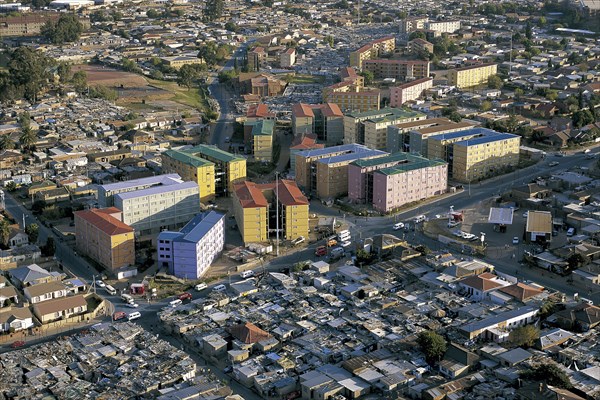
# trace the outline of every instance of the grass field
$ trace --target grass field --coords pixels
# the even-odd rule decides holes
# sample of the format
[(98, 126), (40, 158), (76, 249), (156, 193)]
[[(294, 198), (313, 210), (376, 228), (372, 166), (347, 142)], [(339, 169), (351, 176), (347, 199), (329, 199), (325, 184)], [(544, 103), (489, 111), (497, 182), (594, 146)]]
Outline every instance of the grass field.
[(319, 84), (323, 83), (325, 79), (323, 76), (309, 75), (302, 74), (298, 74), (293, 76), (289, 75), (288, 74), (288, 79), (289, 83), (304, 84)]
[(205, 88), (188, 88), (180, 86), (175, 82), (171, 82), (149, 79), (148, 80), (149, 84), (167, 91), (174, 94), (174, 96), (171, 100), (200, 110), (207, 111), (208, 107), (207, 98), (208, 94)]

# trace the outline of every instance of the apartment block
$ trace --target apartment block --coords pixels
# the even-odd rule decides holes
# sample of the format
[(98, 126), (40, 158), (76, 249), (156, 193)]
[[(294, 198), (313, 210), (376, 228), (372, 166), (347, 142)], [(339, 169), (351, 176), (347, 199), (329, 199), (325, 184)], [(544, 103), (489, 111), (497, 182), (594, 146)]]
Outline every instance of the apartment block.
[(502, 133), (483, 128), (475, 128), (428, 137), (428, 158), (440, 158), (446, 160), (449, 164), (449, 177), (460, 182), (468, 182), (475, 181), (500, 174), (506, 167), (517, 166), (519, 159), (520, 136), (506, 133)]
[(385, 152), (371, 149), (363, 145), (352, 143), (320, 149), (304, 151), (296, 154), (296, 182), (307, 192), (315, 193), (319, 198), (326, 199), (348, 194), (348, 165), (352, 162), (359, 159), (368, 159), (388, 155)]
[(40, 35), (43, 26), (49, 21), (54, 22), (61, 16), (57, 13), (37, 14), (28, 14), (20, 16), (9, 16), (0, 18), (0, 37), (12, 37), (35, 36)]
[(383, 54), (392, 53), (395, 49), (395, 37), (385, 37), (371, 42), (363, 46), (357, 50), (350, 53), (350, 66), (362, 69), (362, 64), (364, 61), (376, 58)]
[(267, 59), (268, 55), (264, 48), (259, 46), (254, 48), (247, 51), (247, 59), (248, 71), (252, 72), (259, 71), (261, 66), (264, 65)]
[(416, 100), (423, 96), (425, 91), (433, 87), (433, 78), (424, 77), (405, 84), (393, 87), (390, 87), (390, 107), (400, 107), (407, 102)]
[(178, 70), (185, 65), (198, 65), (205, 64), (204, 60), (193, 55), (181, 55), (177, 56), (162, 57), (160, 58), (161, 62), (166, 66)]
[(428, 17), (412, 17), (410, 18), (406, 18), (400, 21), (400, 29), (399, 29), (401, 33), (410, 33), (425, 28), (425, 25), (428, 20)]
[(429, 21), (424, 24), (426, 29), (442, 33), (454, 33), (459, 30), (461, 26), (461, 22), (457, 20), (452, 21)]
[(340, 82), (349, 82), (359, 87), (364, 87), (364, 77), (357, 74), (354, 68), (350, 67), (342, 67), (339, 72)]
[(381, 99), (381, 93), (379, 89), (369, 88), (365, 88), (349, 81), (345, 81), (323, 88), (322, 94), (324, 103), (335, 103), (343, 111), (358, 111), (360, 112), (374, 110), (379, 110)]
[(380, 59), (373, 59), (371, 60), (366, 60), (363, 64), (363, 70), (372, 72), (376, 79), (381, 79), (392, 78), (403, 82), (415, 79), (428, 78), (430, 71), (430, 61), (414, 60)]
[(418, 112), (411, 111), (394, 108), (385, 108), (380, 110), (346, 114), (344, 117), (344, 143), (349, 144), (354, 143), (363, 144), (370, 148), (384, 150), (387, 148), (387, 127), (396, 124), (406, 122), (418, 121), (426, 119), (426, 115)]
[(289, 68), (293, 66), (296, 62), (296, 50), (293, 48), (288, 48), (287, 50), (283, 51), (280, 55), (280, 66), (283, 68)]
[(459, 88), (466, 88), (476, 86), (487, 83), (489, 77), (497, 73), (497, 64), (489, 63), (487, 64), (483, 64), (454, 69), (449, 70), (447, 76), (449, 85)]
[(408, 47), (410, 52), (415, 55), (424, 57), (429, 55), (429, 54), (433, 53), (434, 45), (426, 40), (421, 38), (417, 38), (408, 42)]
[(409, 142), (408, 143), (408, 151), (414, 154), (419, 154), (427, 158), (429, 158), (427, 141), (429, 137), (437, 135), (455, 132), (471, 128), (475, 125), (466, 121), (461, 121), (457, 123), (450, 121), (447, 123), (441, 123), (433, 126), (416, 129), (411, 130), (408, 135)]
[(316, 135), (312, 134), (303, 134), (295, 136), (290, 148), (290, 171), (295, 174), (295, 165), (296, 157), (295, 157), (298, 152), (309, 150), (317, 149), (321, 149), (325, 147), (325, 145), (321, 143), (317, 143), (317, 139)]
[(308, 222), (309, 216), (309, 203), (294, 181), (288, 180), (279, 180), (279, 181), (266, 184), (258, 184), (247, 181), (236, 185), (233, 197), (233, 209), (236, 221), (245, 244), (256, 242), (265, 242), (272, 238), (276, 237), (278, 231), (280, 240), (293, 240), (301, 236), (307, 237), (309, 230)]
[(184, 225), (200, 211), (200, 204), (197, 183), (188, 181), (186, 182), (157, 186), (132, 192), (120, 193), (114, 196), (115, 207), (122, 211), (122, 222), (134, 228), (137, 235), (144, 236), (154, 234), (166, 229), (177, 229)]
[(233, 189), (233, 184), (245, 180), (246, 176), (246, 160), (242, 157), (237, 156), (209, 145), (199, 145), (194, 147), (178, 150), (168, 150), (162, 154), (162, 172), (176, 172), (185, 180), (196, 181), (200, 194), (200, 201), (204, 203), (215, 198), (215, 196), (229, 196)]
[(390, 212), (406, 204), (422, 200), (445, 192), (447, 188), (448, 164), (441, 160), (432, 160), (406, 153), (398, 153), (366, 160), (362, 159), (352, 162), (348, 168), (348, 196), (351, 201), (358, 204), (372, 204), (373, 208), (380, 212)]
[(275, 122), (272, 120), (262, 120), (252, 123), (251, 136), (251, 150), (255, 160), (266, 162), (272, 162), (273, 140)]
[(201, 213), (190, 220), (179, 232), (169, 231), (161, 231), (157, 238), (157, 253), (159, 266), (168, 268), (170, 274), (186, 279), (199, 279), (205, 274), (210, 266), (223, 250), (225, 242), (225, 215), (213, 211)]
[(343, 114), (337, 104), (330, 103), (322, 104), (310, 105), (299, 103), (292, 106), (292, 130), (295, 136), (301, 135), (312, 134), (316, 135), (318, 140), (330, 146), (342, 143), (343, 139)]
[(116, 194), (136, 191), (146, 189), (157, 186), (170, 185), (182, 182), (181, 177), (177, 174), (164, 174), (161, 175), (115, 183), (111, 184), (101, 185), (98, 188), (98, 205), (103, 208), (114, 206), (114, 197)]
[(135, 265), (135, 249), (134, 228), (122, 222), (122, 212), (118, 208), (110, 207), (108, 208), (76, 211), (74, 215), (76, 246), (78, 252), (94, 260), (107, 269), (113, 271), (121, 268)]
[(430, 127), (448, 124), (452, 123), (448, 118), (430, 118), (428, 119), (410, 122), (407, 122), (391, 125), (387, 127), (388, 132), (387, 135), (387, 152), (394, 153), (402, 151), (407, 152), (409, 151), (409, 132), (413, 130), (417, 130)]

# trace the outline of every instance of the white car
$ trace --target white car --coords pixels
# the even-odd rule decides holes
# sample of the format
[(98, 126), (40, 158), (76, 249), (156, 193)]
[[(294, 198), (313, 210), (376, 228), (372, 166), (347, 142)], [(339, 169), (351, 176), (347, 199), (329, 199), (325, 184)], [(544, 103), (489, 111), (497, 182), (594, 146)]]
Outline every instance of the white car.
[(528, 212), (527, 210), (524, 214), (523, 212), (523, 218), (528, 218)]
[(404, 228), (404, 223), (400, 222), (399, 222), (395, 224), (394, 223), (393, 230), (399, 230)]
[(97, 286), (101, 288), (107, 287), (106, 286), (106, 284), (101, 280), (96, 280), (95, 282), (96, 286)]
[(513, 236), (512, 243), (513, 244), (519, 244), (519, 238), (515, 236), (514, 238)]
[(130, 303), (126, 305), (130, 308), (137, 308), (140, 306), (136, 303)]

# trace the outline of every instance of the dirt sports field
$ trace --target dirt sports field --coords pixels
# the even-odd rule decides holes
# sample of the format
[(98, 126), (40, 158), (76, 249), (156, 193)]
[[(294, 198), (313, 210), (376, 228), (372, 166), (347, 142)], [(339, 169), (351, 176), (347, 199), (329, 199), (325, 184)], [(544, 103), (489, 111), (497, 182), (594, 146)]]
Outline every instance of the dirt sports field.
[(91, 86), (99, 85), (111, 87), (145, 87), (148, 83), (145, 78), (139, 75), (110, 68), (96, 65), (78, 65), (71, 68), (72, 72), (76, 72), (82, 70), (86, 72), (88, 84)]

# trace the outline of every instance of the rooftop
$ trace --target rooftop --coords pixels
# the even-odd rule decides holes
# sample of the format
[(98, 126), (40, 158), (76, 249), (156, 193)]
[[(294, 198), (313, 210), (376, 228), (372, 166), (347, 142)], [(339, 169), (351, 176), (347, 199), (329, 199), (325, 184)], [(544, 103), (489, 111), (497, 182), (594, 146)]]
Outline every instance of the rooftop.
[(108, 192), (115, 191), (133, 188), (137, 187), (141, 187), (157, 185), (170, 185), (182, 182), (181, 177), (177, 174), (164, 174), (150, 177), (131, 180), (98, 186)]
[[(74, 212), (75, 216), (84, 220), (91, 224), (109, 236), (133, 232), (134, 229), (113, 216), (113, 214), (120, 214), (122, 211), (115, 207), (109, 207), (111, 208), (99, 209), (93, 209), (78, 211)], [(135, 192), (129, 192), (132, 194), (141, 192), (139, 190)]]
[(224, 214), (221, 214), (214, 211), (210, 211), (206, 213), (201, 213), (197, 215), (184, 226), (179, 232), (166, 231), (160, 232), (157, 239), (165, 239), (175, 241), (183, 241), (195, 243), (199, 242), (216, 224), (224, 218)]
[(166, 186), (158, 186), (131, 192), (121, 193), (115, 195), (116, 198), (120, 198), (121, 200), (125, 200), (137, 198), (145, 196), (157, 195), (157, 194), (174, 192), (182, 190), (193, 189), (198, 189), (197, 183), (189, 181), (191, 182), (182, 182), (177, 184)]

